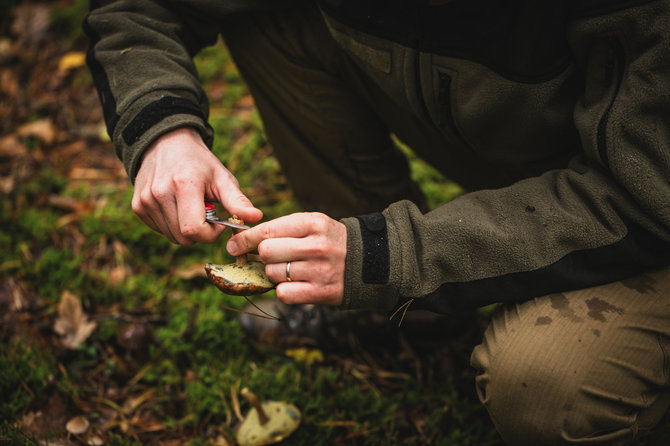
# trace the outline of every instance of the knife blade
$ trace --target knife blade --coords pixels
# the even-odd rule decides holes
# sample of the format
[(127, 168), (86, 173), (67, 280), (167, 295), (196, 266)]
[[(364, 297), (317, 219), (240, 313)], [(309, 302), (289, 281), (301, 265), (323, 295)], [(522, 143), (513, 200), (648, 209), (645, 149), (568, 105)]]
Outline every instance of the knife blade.
[(205, 201), (206, 215), (206, 221), (210, 223), (214, 223), (237, 229), (244, 230), (250, 229), (251, 227), (243, 224), (231, 222), (227, 220), (221, 219), (216, 215), (215, 206), (211, 203)]
[(244, 230), (251, 229), (251, 227), (246, 225), (230, 222), (226, 220), (218, 219), (220, 218), (216, 217), (214, 218), (206, 218), (206, 221), (210, 223), (214, 223), (223, 225), (232, 228)]

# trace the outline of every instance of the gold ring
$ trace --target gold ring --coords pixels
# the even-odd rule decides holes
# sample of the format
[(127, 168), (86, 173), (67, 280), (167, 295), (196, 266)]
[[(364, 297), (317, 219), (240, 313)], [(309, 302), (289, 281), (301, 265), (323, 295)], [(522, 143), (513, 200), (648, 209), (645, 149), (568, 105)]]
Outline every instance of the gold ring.
[(286, 278), (288, 282), (291, 282), (292, 280), (290, 276), (290, 267), (291, 261), (287, 262), (286, 267), (285, 274), (286, 272)]

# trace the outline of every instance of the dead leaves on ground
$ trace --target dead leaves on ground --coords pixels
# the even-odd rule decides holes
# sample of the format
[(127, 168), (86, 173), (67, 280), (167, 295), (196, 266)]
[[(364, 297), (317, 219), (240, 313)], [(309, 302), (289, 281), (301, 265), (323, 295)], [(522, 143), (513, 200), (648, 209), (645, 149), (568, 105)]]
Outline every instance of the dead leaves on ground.
[(61, 341), (64, 346), (69, 349), (75, 349), (87, 340), (97, 326), (96, 322), (90, 321), (87, 315), (83, 312), (82, 307), (81, 300), (69, 291), (64, 291), (61, 297), (61, 300), (58, 306), (58, 316), (54, 323), (54, 331), (61, 336)]
[(72, 182), (111, 182), (123, 184), (127, 177), (121, 164), (109, 146), (98, 98), (85, 65), (86, 41), (77, 43), (77, 48), (66, 47), (50, 30), (51, 6), (37, 2), (14, 6), (10, 14), (12, 36), (0, 38), (0, 194), (9, 195), (47, 164)]

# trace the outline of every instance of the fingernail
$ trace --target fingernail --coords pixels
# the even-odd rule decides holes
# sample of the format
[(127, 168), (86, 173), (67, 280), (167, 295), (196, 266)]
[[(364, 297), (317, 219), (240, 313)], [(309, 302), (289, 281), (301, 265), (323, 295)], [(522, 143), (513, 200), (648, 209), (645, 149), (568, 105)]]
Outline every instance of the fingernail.
[(229, 241), (227, 244), (227, 249), (230, 254), (235, 255), (238, 249), (238, 245), (234, 241), (230, 240)]

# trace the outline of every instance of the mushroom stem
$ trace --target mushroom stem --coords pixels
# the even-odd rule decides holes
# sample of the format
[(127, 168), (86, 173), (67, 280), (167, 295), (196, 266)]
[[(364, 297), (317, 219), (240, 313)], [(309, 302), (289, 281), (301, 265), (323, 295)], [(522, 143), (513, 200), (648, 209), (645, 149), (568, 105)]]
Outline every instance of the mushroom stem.
[[(236, 256), (236, 261), (234, 262), (238, 265), (243, 266), (248, 264), (248, 259), (246, 254), (244, 254), (240, 256)], [(237, 215), (234, 215), (229, 218), (228, 217), (228, 221), (235, 223), (242, 224), (244, 224), (244, 221), (236, 216)], [(238, 229), (232, 228), (233, 234), (237, 234), (244, 231), (242, 230), (244, 229)]]
[(259, 416), (260, 424), (265, 425), (269, 420), (269, 418), (263, 409), (261, 404), (257, 397), (253, 394), (249, 388), (244, 387), (240, 392), (243, 397), (248, 400), (251, 405), (256, 409)]

